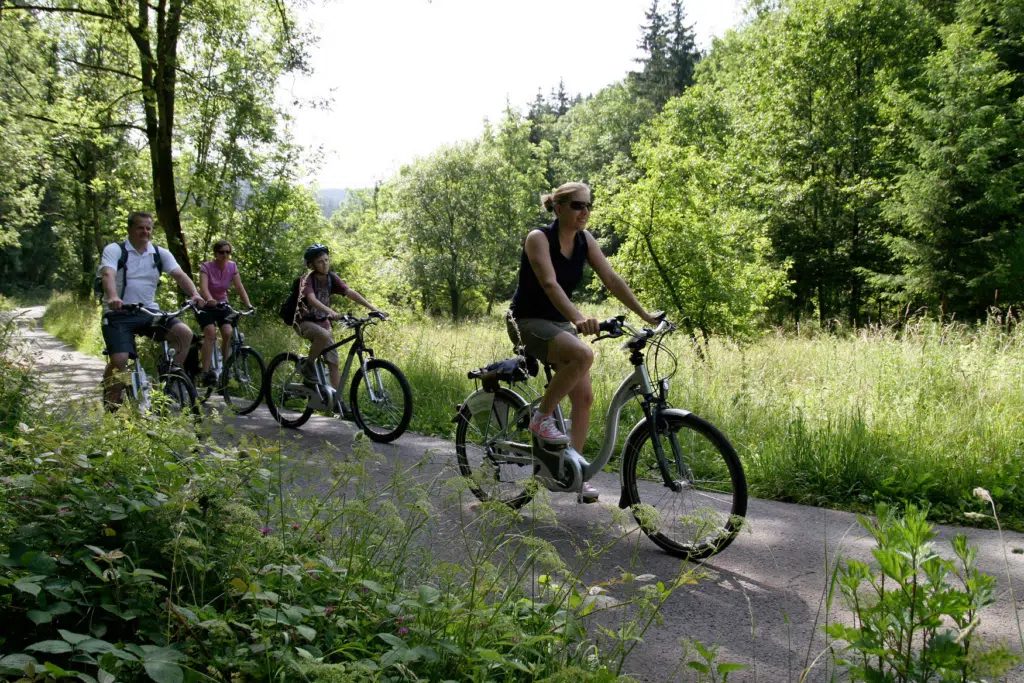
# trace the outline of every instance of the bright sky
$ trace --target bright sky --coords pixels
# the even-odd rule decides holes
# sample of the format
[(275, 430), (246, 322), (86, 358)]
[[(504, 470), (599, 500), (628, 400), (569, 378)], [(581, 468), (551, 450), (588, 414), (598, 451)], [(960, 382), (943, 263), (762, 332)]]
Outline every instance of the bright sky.
[[(594, 93), (637, 67), (637, 44), (650, 0), (332, 0), (317, 2), (304, 13), (321, 39), (312, 50), (313, 76), (289, 79), (280, 95), (282, 101), (322, 97), (334, 92), (331, 111), (295, 109), (295, 139), (309, 149), (322, 146), (324, 154), (321, 170), (311, 178), (323, 188), (364, 188), (395, 173), (399, 167), (444, 145), (478, 136), (485, 118), (499, 121), (507, 100), (524, 111), (541, 87), (546, 96), (563, 79), (569, 95)], [(701, 49), (741, 19), (739, 0), (684, 0), (688, 23), (693, 25)], [(667, 14), (671, 0), (661, 0), (662, 12)]]

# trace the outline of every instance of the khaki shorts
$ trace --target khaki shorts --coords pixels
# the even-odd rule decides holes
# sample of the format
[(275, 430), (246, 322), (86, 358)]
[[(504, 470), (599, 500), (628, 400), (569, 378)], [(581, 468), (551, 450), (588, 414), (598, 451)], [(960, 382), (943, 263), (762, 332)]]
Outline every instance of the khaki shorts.
[[(298, 326), (298, 333), (303, 338), (314, 342), (318, 340), (325, 346), (329, 346), (335, 343), (333, 336), (330, 330), (324, 328), (316, 323), (309, 321), (301, 321)], [(321, 354), (320, 358), (325, 362), (329, 364), (339, 364), (339, 358), (336, 349), (331, 350)]]
[[(547, 356), (548, 343), (563, 332), (578, 336), (574, 325), (569, 322), (557, 322), (544, 319), (533, 318), (513, 319), (510, 315), (507, 319), (507, 328), (508, 334), (514, 346), (518, 347), (521, 342), (525, 349), (525, 353), (536, 358), (543, 363), (548, 363)], [(516, 331), (518, 325), (518, 336)]]

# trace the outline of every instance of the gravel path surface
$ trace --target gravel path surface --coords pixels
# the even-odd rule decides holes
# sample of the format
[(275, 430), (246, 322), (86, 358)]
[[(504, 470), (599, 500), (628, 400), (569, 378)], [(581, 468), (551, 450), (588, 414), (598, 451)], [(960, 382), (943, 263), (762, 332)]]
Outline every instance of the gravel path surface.
[[(664, 623), (651, 629), (627, 661), (625, 672), (646, 681), (694, 680), (675, 676), (681, 655), (680, 638), (696, 639), (707, 645), (721, 645), (720, 661), (738, 662), (750, 668), (731, 674), (729, 681), (797, 681), (801, 672), (826, 646), (820, 627), (829, 619), (848, 618), (836, 608), (827, 616), (823, 606), (829, 571), (839, 555), (870, 561), (871, 544), (851, 513), (752, 499), (748, 509), (749, 533), (743, 533), (726, 551), (703, 564), (708, 577), (676, 593), (664, 607)], [(980, 633), (1020, 651), (1020, 638), (1007, 573), (1013, 583), (1018, 610), (1024, 611), (1024, 555), (1011, 552), (1024, 547), (1024, 534), (1004, 533), (1005, 546), (995, 531), (939, 526), (936, 548), (943, 556), (951, 556), (948, 540), (962, 530), (978, 548), (979, 566), (999, 579), (998, 603), (983, 613)], [(67, 347), (39, 327), (42, 306), (18, 310), (23, 338), (35, 347), (41, 376), (57, 391), (85, 400), (98, 400), (98, 386), (104, 362)], [(322, 452), (326, 440), (345, 451), (357, 432), (353, 424), (316, 415), (298, 432), (280, 430), (263, 406), (249, 416), (226, 421), (231, 427), (217, 427), (213, 436), (227, 440), (248, 433), (277, 441), (294, 454)], [(604, 494), (599, 505), (577, 505), (571, 496), (553, 496), (551, 502), (559, 524), (541, 531), (571, 563), (572, 547), (592, 538), (594, 526), (608, 526), (618, 499), (618, 476), (603, 473), (594, 483)], [(629, 566), (634, 573), (650, 573), (665, 580), (677, 574), (680, 564), (643, 537), (615, 545), (585, 577), (590, 582), (613, 579)], [(425, 463), (419, 471), (425, 477), (445, 477), (453, 470), (454, 448), (450, 441), (407, 433), (394, 444), (375, 447), (385, 465)], [(438, 523), (441, 547), (456, 516)], [(806, 677), (810, 681), (827, 680), (820, 665)], [(1018, 667), (1008, 680), (1024, 682), (1024, 667)]]

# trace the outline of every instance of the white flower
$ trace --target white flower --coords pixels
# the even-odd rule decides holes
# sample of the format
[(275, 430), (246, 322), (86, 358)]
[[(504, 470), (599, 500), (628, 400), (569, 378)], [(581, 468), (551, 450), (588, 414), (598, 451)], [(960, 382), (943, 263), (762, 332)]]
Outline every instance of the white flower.
[(987, 502), (992, 503), (993, 501), (989, 491), (981, 487), (977, 487), (973, 491), (974, 496)]
[(962, 514), (968, 519), (977, 520), (988, 519), (988, 516), (980, 513), (974, 512), (966, 512)]

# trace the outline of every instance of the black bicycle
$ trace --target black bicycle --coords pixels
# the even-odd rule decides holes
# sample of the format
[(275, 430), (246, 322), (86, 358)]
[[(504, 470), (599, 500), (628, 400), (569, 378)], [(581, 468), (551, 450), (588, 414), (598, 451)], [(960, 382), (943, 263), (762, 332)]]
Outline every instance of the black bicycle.
[(350, 388), (348, 405), (344, 402), (338, 390), (331, 386), (326, 366), (318, 357), (315, 363), (316, 382), (304, 378), (301, 370), (308, 358), (289, 351), (278, 354), (270, 363), (266, 377), (265, 393), (269, 410), (280, 425), (290, 428), (297, 428), (304, 424), (316, 410), (354, 420), (370, 439), (383, 444), (395, 440), (407, 429), (412, 415), (412, 393), (408, 381), (400, 369), (391, 362), (375, 357), (373, 349), (366, 346), (364, 340), (365, 328), (386, 318), (382, 313), (374, 312), (364, 319), (343, 315), (332, 322), (354, 330), (352, 335), (328, 347), (325, 352), (352, 342), (338, 388), (346, 386), (354, 361), (357, 366)]
[[(233, 325), (233, 337), (227, 359), (223, 360), (219, 344), (215, 343), (211, 367), (217, 376), (216, 381), (206, 386), (197, 385), (200, 401), (205, 403), (215, 392), (223, 397), (225, 403), (240, 415), (249, 414), (257, 408), (263, 399), (266, 365), (261, 355), (252, 347), (245, 345), (245, 338), (239, 327), (239, 319), (255, 314), (254, 307), (245, 312), (238, 311), (226, 303), (219, 303), (218, 307), (229, 312), (222, 323)], [(193, 345), (202, 345), (202, 335), (193, 338)]]

